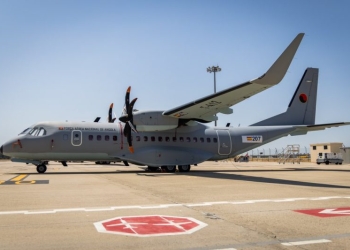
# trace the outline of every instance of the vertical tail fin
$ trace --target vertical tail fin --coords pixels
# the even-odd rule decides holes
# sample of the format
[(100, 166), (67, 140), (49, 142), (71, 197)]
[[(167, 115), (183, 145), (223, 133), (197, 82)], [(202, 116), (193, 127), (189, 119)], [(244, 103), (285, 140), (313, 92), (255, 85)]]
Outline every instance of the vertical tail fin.
[(318, 75), (318, 68), (307, 68), (292, 98), (289, 104), (287, 111), (285, 112), (267, 119), (251, 125), (252, 126), (263, 126), (286, 125), (311, 125), (315, 124), (316, 104), (317, 95)]

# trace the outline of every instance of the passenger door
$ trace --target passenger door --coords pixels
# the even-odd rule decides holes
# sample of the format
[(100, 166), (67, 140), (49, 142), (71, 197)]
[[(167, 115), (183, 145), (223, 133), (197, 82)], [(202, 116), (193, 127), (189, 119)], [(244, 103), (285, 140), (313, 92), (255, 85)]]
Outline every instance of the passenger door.
[(218, 154), (221, 155), (228, 155), (231, 153), (232, 149), (232, 143), (229, 131), (227, 130), (216, 130), (218, 138)]

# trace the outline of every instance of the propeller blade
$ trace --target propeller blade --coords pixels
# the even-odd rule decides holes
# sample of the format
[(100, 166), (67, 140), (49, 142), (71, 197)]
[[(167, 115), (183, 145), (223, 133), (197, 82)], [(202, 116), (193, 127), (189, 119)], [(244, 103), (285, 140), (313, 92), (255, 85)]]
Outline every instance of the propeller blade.
[(109, 108), (108, 117), (108, 122), (110, 123), (115, 122), (111, 120), (113, 120), (112, 116), (113, 104), (112, 102)]
[(128, 121), (125, 125), (123, 133), (126, 138), (128, 135), (129, 134), (131, 134), (131, 129), (129, 124)]
[(129, 86), (126, 92), (125, 99), (125, 105), (123, 109), (122, 115), (119, 119), (120, 121), (125, 123), (124, 130), (124, 136), (127, 137), (127, 141), (129, 146), (129, 151), (134, 154), (134, 149), (132, 145), (132, 131), (133, 131), (137, 132), (135, 127), (133, 124), (133, 108), (137, 98), (133, 99), (130, 104), (130, 95), (131, 87)]
[(135, 126), (133, 125), (131, 121), (128, 121), (128, 123), (132, 131), (135, 131), (133, 132), (138, 133), (138, 131), (137, 131)]
[(134, 105), (137, 100), (137, 98), (136, 98), (132, 100), (129, 106), (129, 110), (128, 108), (127, 111), (128, 116), (132, 116), (132, 113)]
[(130, 101), (130, 95), (131, 87), (129, 86), (126, 93), (125, 100), (125, 108), (128, 113)]
[(134, 149), (132, 145), (132, 142), (131, 129), (127, 135), (127, 139), (129, 147), (129, 151), (132, 153), (134, 153)]

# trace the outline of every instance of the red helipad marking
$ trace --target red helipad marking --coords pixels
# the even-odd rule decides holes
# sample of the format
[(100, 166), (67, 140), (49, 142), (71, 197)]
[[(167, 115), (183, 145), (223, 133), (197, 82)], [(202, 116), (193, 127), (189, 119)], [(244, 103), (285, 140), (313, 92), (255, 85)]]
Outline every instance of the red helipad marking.
[(98, 232), (107, 233), (126, 235), (142, 237), (156, 236), (171, 235), (186, 234), (190, 234), (206, 226), (206, 224), (193, 218), (187, 217), (179, 217), (159, 215), (147, 215), (145, 216), (134, 216), (118, 217), (94, 223), (95, 226)]
[(329, 209), (331, 208), (325, 209), (320, 209), (302, 210), (293, 210), (296, 212), (302, 213), (315, 216), (322, 217), (327, 217), (346, 216), (350, 216), (350, 207), (347, 207), (343, 208), (339, 208)]

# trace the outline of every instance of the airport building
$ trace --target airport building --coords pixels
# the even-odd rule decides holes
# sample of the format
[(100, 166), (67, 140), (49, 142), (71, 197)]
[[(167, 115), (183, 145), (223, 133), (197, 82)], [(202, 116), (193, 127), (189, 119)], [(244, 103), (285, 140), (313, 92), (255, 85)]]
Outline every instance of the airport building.
[(343, 158), (343, 161), (344, 159), (343, 164), (350, 164), (350, 147), (343, 147), (339, 148), (341, 149), (340, 153), (341, 151)]
[(314, 163), (316, 163), (319, 153), (341, 153), (343, 158), (343, 164), (349, 164), (350, 162), (350, 147), (344, 147), (344, 144), (340, 142), (327, 142), (329, 143), (324, 143), (310, 144), (310, 161)]

